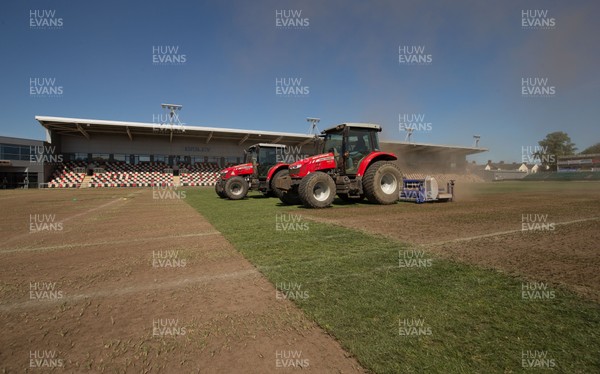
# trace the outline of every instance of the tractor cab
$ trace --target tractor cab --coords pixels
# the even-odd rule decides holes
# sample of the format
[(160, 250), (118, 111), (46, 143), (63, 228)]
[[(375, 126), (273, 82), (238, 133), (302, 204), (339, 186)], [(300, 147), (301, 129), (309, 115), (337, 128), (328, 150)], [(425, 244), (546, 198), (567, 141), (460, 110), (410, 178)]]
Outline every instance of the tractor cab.
[(286, 147), (285, 145), (265, 143), (260, 143), (251, 146), (246, 151), (246, 163), (251, 163), (257, 171), (256, 176), (259, 180), (265, 180), (269, 173), (269, 171), (273, 166), (282, 162)]
[(331, 128), (323, 131), (323, 152), (333, 153), (338, 168), (342, 174), (349, 175), (356, 175), (358, 171), (358, 167), (364, 158), (374, 152), (379, 151), (379, 146), (377, 134), (381, 129), (379, 125), (356, 123), (348, 123)]

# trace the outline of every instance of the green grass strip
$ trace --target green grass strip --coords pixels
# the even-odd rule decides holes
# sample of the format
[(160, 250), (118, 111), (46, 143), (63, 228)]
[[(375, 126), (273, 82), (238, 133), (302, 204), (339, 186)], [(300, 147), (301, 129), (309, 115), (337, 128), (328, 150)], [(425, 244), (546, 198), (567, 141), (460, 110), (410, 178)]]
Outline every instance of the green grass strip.
[[(188, 192), (186, 200), (214, 225), (226, 238), (274, 284), (285, 293), (291, 284), (301, 288), (291, 295), (299, 295), (294, 301), (306, 314), (337, 339), (345, 349), (355, 355), (363, 366), (376, 373), (491, 373), (536, 371), (550, 367), (556, 372), (581, 373), (600, 372), (600, 307), (563, 290), (553, 290), (555, 298), (524, 301), (521, 296), (522, 281), (496, 272), (425, 255), (432, 266), (400, 268), (398, 254), (410, 249), (407, 244), (380, 238), (341, 227), (304, 220), (298, 216), (302, 208), (281, 206), (276, 198), (267, 199), (254, 195), (242, 201), (221, 200), (210, 189), (195, 189)], [(277, 231), (276, 222), (290, 223), (295, 220), (292, 226), (298, 230)], [(346, 214), (342, 207), (334, 207), (342, 215)], [(523, 357), (528, 353), (534, 353), (534, 358)]]

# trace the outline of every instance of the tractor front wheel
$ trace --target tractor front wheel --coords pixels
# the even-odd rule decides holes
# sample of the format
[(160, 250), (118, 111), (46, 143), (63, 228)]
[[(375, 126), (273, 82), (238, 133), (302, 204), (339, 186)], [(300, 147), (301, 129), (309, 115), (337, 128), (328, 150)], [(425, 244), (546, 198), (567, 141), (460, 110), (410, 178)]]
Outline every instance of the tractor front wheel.
[(395, 163), (388, 161), (378, 161), (369, 166), (363, 178), (363, 189), (367, 198), (370, 202), (385, 205), (392, 204), (398, 200), (399, 200), (399, 192), (402, 185), (402, 176)]
[(286, 192), (275, 187), (275, 181), (281, 177), (285, 177), (289, 175), (289, 170), (285, 169), (282, 169), (275, 173), (271, 179), (270, 184), (270, 188), (273, 194), (277, 197), (281, 199), (282, 195)]
[(247, 194), (249, 187), (248, 183), (244, 178), (237, 176), (238, 177), (233, 177), (227, 180), (225, 184), (224, 191), (226, 197), (232, 200), (236, 200), (243, 199)]
[(222, 183), (220, 182), (222, 181), (218, 181), (215, 185), (215, 191), (220, 198), (225, 198), (227, 197), (224, 192), (224, 188)]
[(336, 194), (336, 186), (334, 180), (328, 175), (322, 172), (314, 172), (303, 178), (299, 186), (299, 194), (303, 205), (308, 208), (323, 208), (331, 206)]

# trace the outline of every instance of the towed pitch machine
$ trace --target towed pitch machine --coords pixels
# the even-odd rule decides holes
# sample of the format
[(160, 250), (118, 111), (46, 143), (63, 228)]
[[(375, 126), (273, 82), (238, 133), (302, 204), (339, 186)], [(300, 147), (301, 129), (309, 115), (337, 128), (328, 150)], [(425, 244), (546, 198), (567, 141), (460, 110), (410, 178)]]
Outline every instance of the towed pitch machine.
[(447, 184), (445, 189), (440, 189), (435, 178), (428, 175), (425, 179), (403, 179), (403, 187), (400, 193), (399, 199), (402, 201), (413, 201), (417, 203), (433, 202), (434, 201), (447, 202), (453, 200), (454, 184), (454, 180), (450, 180)]

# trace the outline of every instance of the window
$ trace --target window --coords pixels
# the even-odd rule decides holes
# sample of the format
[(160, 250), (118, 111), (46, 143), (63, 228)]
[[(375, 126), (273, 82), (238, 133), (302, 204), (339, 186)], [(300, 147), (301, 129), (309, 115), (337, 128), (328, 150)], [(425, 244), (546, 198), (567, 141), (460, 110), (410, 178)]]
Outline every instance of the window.
[(259, 160), (260, 158), (262, 164), (265, 165), (275, 165), (277, 162), (277, 154), (278, 150), (276, 148), (266, 147), (262, 147), (261, 149), (260, 147), (260, 151)]
[(252, 163), (256, 162), (258, 158), (257, 157), (256, 148), (252, 147), (252, 148), (245, 152), (245, 163)]
[(208, 162), (219, 164), (220, 166), (224, 166), (226, 164), (239, 164), (240, 162), (240, 158), (235, 156), (231, 156), (227, 157), (224, 157), (223, 160), (224, 164), (222, 164), (220, 158), (219, 158), (216, 157), (208, 159), (211, 161)]
[(370, 131), (352, 129), (349, 130), (348, 141), (349, 147), (348, 151), (353, 152), (367, 153), (371, 151), (374, 147), (372, 147), (371, 142)]
[(225, 163), (225, 158), (223, 157), (223, 162), (222, 161), (221, 163), (221, 157), (209, 157), (208, 160), (211, 164), (216, 164), (220, 166), (223, 166), (223, 163), (224, 161)]
[(125, 154), (114, 154), (113, 157), (114, 161), (125, 162), (129, 161), (128, 160), (128, 156)]
[(109, 154), (101, 153), (93, 153), (92, 156), (92, 160), (95, 162), (105, 162), (109, 160)]
[(371, 131), (364, 129), (354, 129), (350, 128), (348, 132), (348, 139), (346, 152), (348, 156), (346, 160), (346, 173), (351, 174), (356, 173), (362, 159), (370, 153), (373, 148), (371, 142)]
[(31, 154), (35, 155), (35, 146), (22, 146), (16, 145), (0, 144), (0, 159), (29, 161)]
[(326, 152), (333, 152), (337, 155), (341, 154), (342, 150), (342, 143), (343, 135), (340, 133), (329, 133), (325, 135), (324, 150)]
[(18, 146), (8, 145), (2, 145), (1, 147), (1, 151), (0, 158), (7, 160), (19, 160), (20, 158), (20, 150)]

